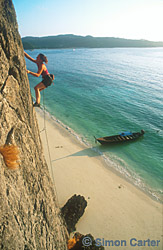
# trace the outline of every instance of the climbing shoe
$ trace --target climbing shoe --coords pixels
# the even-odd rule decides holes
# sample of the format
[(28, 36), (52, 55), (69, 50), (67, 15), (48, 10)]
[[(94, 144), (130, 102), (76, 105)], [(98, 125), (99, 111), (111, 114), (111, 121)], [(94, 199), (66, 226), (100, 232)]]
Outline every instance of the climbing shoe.
[(33, 107), (40, 107), (40, 103), (39, 105), (36, 101), (33, 105)]

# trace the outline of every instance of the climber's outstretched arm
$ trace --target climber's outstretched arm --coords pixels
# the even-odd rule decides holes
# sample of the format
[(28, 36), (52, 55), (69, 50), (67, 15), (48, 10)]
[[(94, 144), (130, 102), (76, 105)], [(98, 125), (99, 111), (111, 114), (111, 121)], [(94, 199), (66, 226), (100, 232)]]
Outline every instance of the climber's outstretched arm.
[(24, 54), (26, 58), (35, 63), (37, 63), (36, 60), (31, 57), (24, 51)]

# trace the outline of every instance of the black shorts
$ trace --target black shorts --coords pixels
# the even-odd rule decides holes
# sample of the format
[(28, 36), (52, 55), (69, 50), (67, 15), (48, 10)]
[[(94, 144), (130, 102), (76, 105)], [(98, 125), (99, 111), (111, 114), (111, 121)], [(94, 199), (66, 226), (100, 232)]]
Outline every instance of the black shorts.
[(46, 88), (52, 84), (52, 80), (53, 81), (51, 76), (50, 75), (46, 75), (43, 79), (42, 82)]

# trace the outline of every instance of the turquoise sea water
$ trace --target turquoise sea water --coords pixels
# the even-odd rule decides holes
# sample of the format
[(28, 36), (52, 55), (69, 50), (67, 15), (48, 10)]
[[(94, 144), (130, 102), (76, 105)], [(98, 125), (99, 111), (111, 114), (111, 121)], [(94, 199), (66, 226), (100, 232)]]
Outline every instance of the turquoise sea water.
[[(156, 199), (160, 200), (163, 193), (163, 149), (162, 145), (163, 139), (163, 76), (162, 72), (163, 58), (163, 48), (113, 48), (109, 49), (84, 49), (40, 50), (27, 51), (34, 59), (40, 53), (44, 53), (48, 58), (48, 71), (55, 74), (55, 85), (52, 85), (44, 91), (44, 103), (49, 113), (54, 116), (80, 136), (80, 139), (88, 144), (90, 148), (103, 155), (106, 161), (111, 162), (112, 167), (124, 175), (137, 186), (151, 194)], [(143, 138), (135, 142), (105, 147), (95, 143), (93, 136), (99, 137), (113, 135), (125, 131), (131, 131), (136, 132), (141, 130), (143, 128), (146, 132)], [(34, 95), (33, 87), (42, 80), (29, 75), (29, 79), (31, 87), (32, 95)], [(37, 71), (36, 65), (28, 60), (26, 60), (28, 69), (35, 72)]]

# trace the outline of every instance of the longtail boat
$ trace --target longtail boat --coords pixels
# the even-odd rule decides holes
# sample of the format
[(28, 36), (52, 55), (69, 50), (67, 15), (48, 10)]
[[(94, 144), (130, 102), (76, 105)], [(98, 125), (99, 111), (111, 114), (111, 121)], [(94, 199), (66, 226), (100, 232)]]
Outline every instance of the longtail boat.
[(141, 132), (134, 132), (136, 133), (128, 132), (124, 132), (117, 135), (110, 136), (98, 138), (95, 137), (96, 143), (97, 141), (103, 145), (107, 144), (116, 143), (120, 143), (125, 142), (132, 141), (136, 140), (144, 135), (145, 131), (143, 130), (139, 131)]

